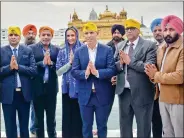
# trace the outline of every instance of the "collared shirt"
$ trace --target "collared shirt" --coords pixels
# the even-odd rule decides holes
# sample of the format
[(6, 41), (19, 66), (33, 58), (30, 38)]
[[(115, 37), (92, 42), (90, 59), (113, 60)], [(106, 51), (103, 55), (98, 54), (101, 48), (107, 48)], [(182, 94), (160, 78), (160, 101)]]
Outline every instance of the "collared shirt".
[[(135, 44), (133, 46), (134, 51), (138, 43), (139, 39), (139, 36), (134, 42), (130, 42), (130, 41), (126, 44), (129, 45), (125, 47), (124, 51), (127, 55), (128, 54), (131, 43)], [(127, 79), (127, 65), (125, 65), (125, 88), (130, 88), (130, 85)]]
[(164, 41), (160, 43), (159, 43), (157, 40), (156, 45), (158, 48), (162, 48), (163, 44), (165, 41)]
[[(95, 66), (96, 57), (97, 51), (98, 43), (97, 43), (94, 49), (92, 49), (87, 45), (89, 56), (89, 60), (92, 61), (92, 62)], [(92, 85), (92, 89), (95, 89), (94, 84), (93, 82)], [(99, 74), (95, 77), (99, 78)], [(87, 77), (88, 79), (88, 76)]]
[[(44, 83), (48, 82), (49, 78), (49, 69), (48, 65), (45, 65), (43, 60), (43, 64), (45, 68), (45, 72), (43, 77), (43, 81)], [(44, 56), (47, 52), (50, 54), (50, 45), (49, 47), (46, 51), (43, 46), (43, 52)]]
[[(21, 83), (19, 74), (18, 73), (17, 71), (16, 75), (17, 73), (17, 87), (21, 87)], [(14, 47), (10, 45), (10, 47), (12, 51), (12, 52), (14, 56), (14, 51), (13, 51), (15, 48)], [(16, 52), (18, 58), (18, 54), (19, 44), (16, 48), (17, 49)], [(17, 59), (16, 58), (16, 60), (17, 60)], [(17, 62), (17, 64), (18, 64), (18, 63)]]
[[(167, 52), (168, 54), (169, 47), (167, 47), (165, 52), (164, 55), (163, 59), (161, 63), (161, 67), (160, 72), (164, 71), (163, 70), (164, 64), (166, 58)], [(160, 83), (158, 83), (159, 88), (160, 90)]]

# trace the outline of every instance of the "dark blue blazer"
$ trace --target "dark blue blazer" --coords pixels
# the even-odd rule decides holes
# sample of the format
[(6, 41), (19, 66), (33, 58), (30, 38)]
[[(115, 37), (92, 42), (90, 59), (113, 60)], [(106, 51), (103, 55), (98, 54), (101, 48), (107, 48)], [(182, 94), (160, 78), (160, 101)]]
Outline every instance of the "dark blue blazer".
[(74, 78), (76, 78), (78, 80), (79, 90), (78, 94), (79, 104), (83, 105), (87, 105), (88, 101), (89, 101), (92, 90), (92, 83), (94, 83), (96, 91), (96, 94), (100, 104), (103, 105), (111, 103), (113, 92), (111, 81), (110, 81), (112, 76), (116, 75), (115, 63), (114, 62), (113, 53), (112, 48), (109, 47), (105, 45), (101, 44), (98, 43), (96, 58), (95, 62), (95, 66), (99, 73), (99, 78), (95, 77), (97, 76), (91, 75), (89, 76), (87, 80), (85, 77), (85, 72), (89, 61), (89, 57), (88, 50), (87, 46), (85, 45), (76, 50), (72, 67), (72, 71), (71, 72)]
[[(36, 97), (45, 94), (44, 91), (43, 78), (45, 71), (45, 67), (43, 65), (44, 54), (43, 53), (43, 46), (41, 42), (39, 42), (36, 44), (29, 45), (29, 46), (32, 50), (33, 51), (36, 62), (38, 75), (34, 78), (33, 83), (33, 89), (34, 97)], [(58, 91), (58, 78), (56, 72), (56, 66), (57, 56), (60, 48), (56, 46), (51, 44), (50, 47), (50, 56), (53, 63), (53, 65), (49, 66), (49, 78), (47, 86), (48, 90), (49, 93), (46, 94), (56, 95)]]
[[(32, 50), (28, 47), (23, 45), (19, 45), (18, 53), (18, 57), (17, 61), (19, 66), (18, 72), (19, 74), (21, 83), (23, 95), (26, 101), (28, 102), (32, 100), (31, 82), (31, 78), (35, 76), (37, 73), (36, 65), (34, 57)], [(1, 97), (0, 101), (4, 104), (11, 104), (13, 100), (14, 91), (15, 87), (15, 80), (14, 78), (15, 70), (11, 70), (10, 67), (10, 63), (12, 55), (13, 55), (10, 45), (8, 45), (1, 48), (1, 52), (0, 71), (1, 89), (0, 97)]]

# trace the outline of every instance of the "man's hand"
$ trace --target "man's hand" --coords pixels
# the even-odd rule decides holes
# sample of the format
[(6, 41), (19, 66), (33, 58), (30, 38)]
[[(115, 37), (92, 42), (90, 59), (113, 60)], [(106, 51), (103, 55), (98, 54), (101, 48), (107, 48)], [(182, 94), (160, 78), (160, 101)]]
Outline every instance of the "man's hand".
[(50, 58), (50, 55), (47, 55), (47, 63), (48, 65), (52, 65), (52, 62)]
[(128, 54), (127, 54), (123, 51), (122, 50), (121, 57), (123, 60), (125, 64), (129, 65), (131, 61), (131, 60)]
[(98, 72), (95, 67), (93, 63), (91, 62), (93, 61), (89, 61), (89, 63), (90, 69), (92, 74), (96, 76), (98, 75)]
[(149, 77), (150, 79), (154, 79), (155, 74), (158, 70), (154, 64), (146, 64), (145, 67), (145, 72)]
[(14, 69), (13, 62), (13, 58), (16, 58), (14, 57), (16, 56), (12, 55), (10, 63), (10, 69), (13, 70)]
[(15, 69), (16, 65), (16, 59), (14, 55), (12, 55), (10, 63), (10, 68), (11, 70)]
[(123, 54), (122, 52), (124, 51), (120, 50), (119, 52), (120, 60), (120, 64), (123, 65), (124, 63), (123, 58), (121, 57), (123, 57), (122, 53)]
[(91, 73), (89, 64), (89, 62), (85, 72), (85, 76), (88, 77), (90, 74)]
[(13, 58), (13, 65), (14, 69), (18, 70), (18, 66), (17, 61), (15, 55)]
[(70, 61), (69, 61), (71, 65), (73, 63), (74, 55), (72, 49), (70, 52)]
[(117, 81), (116, 79), (118, 78), (115, 76), (114, 75), (111, 79), (111, 81), (112, 85), (116, 85)]
[(43, 62), (44, 62), (44, 65), (47, 65), (48, 63), (48, 55), (45, 54)]
[(18, 65), (16, 59), (13, 61), (14, 67), (15, 68), (13, 69), (18, 70)]

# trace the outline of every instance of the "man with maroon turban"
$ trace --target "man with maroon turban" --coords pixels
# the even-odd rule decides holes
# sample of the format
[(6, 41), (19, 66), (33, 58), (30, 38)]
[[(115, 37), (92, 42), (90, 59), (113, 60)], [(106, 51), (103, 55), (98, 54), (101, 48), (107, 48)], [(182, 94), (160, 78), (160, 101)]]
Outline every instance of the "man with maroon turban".
[(164, 18), (161, 24), (161, 27), (163, 31), (164, 39), (166, 43), (158, 50), (157, 55), (157, 69), (155, 65), (151, 64), (146, 65), (145, 70), (146, 73), (153, 82), (158, 83), (157, 91), (159, 88), (160, 94), (160, 99), (159, 103), (160, 111), (161, 116), (163, 125), (164, 137), (184, 137), (183, 127), (184, 125), (183, 119), (184, 105), (184, 91), (183, 87), (184, 87), (183, 77), (184, 73), (183, 66), (184, 62), (183, 61), (183, 38), (181, 34), (183, 33), (183, 21), (178, 17), (173, 15), (169, 15)]

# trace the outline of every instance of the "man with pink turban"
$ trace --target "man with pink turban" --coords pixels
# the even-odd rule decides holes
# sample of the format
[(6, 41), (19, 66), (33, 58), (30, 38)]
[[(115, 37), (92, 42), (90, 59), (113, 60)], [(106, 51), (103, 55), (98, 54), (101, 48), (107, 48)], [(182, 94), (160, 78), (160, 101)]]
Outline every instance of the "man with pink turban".
[(183, 115), (184, 109), (184, 88), (183, 90), (184, 85), (183, 78), (184, 74), (183, 65), (184, 64), (183, 57), (183, 38), (181, 34), (183, 33), (183, 21), (178, 17), (173, 15), (169, 15), (164, 18), (161, 24), (161, 26), (166, 44), (162, 45), (164, 46), (158, 50), (157, 55), (157, 69), (156, 66), (152, 64), (146, 65), (145, 70), (146, 73), (152, 81), (158, 84), (157, 91), (159, 88), (160, 94), (160, 100), (159, 102), (161, 118), (162, 118), (163, 128), (164, 133), (163, 137), (184, 137), (183, 127), (184, 125)]

